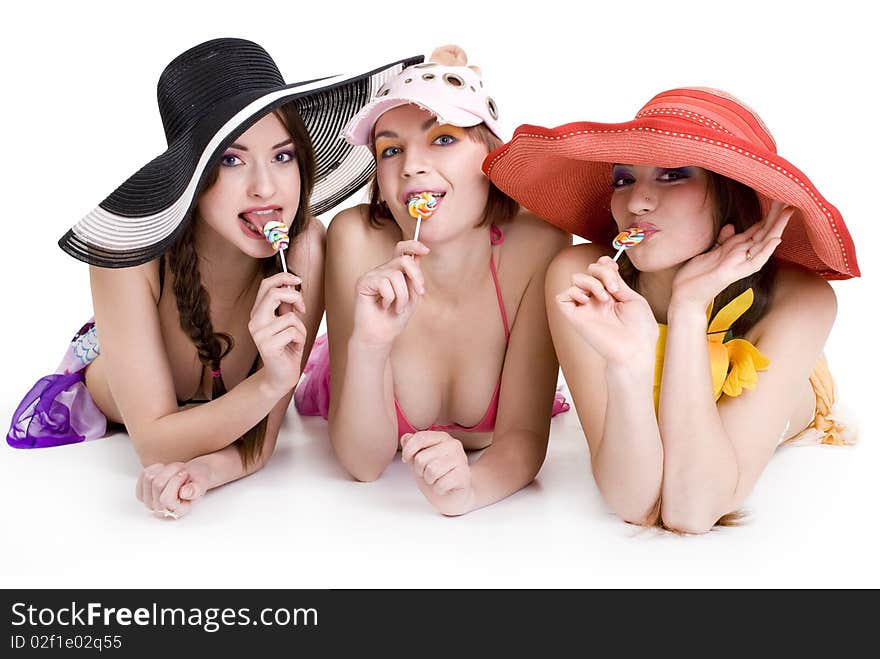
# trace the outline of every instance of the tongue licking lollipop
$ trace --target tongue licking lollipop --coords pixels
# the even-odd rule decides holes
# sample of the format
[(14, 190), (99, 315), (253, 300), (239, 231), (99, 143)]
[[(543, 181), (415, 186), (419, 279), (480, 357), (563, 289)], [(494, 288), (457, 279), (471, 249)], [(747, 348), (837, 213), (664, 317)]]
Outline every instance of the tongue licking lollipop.
[(408, 204), (408, 211), (411, 217), (417, 219), (417, 223), (414, 240), (418, 240), (421, 220), (430, 218), (436, 210), (437, 202), (437, 197), (433, 194), (429, 192), (420, 192), (419, 194), (410, 198)]
[(613, 248), (618, 250), (613, 260), (617, 261), (623, 251), (630, 249), (644, 240), (645, 234), (643, 230), (637, 227), (631, 227), (621, 232), (613, 239), (612, 244)]
[(288, 226), (281, 222), (275, 221), (268, 221), (263, 228), (263, 233), (265, 238), (276, 252), (280, 255), (284, 272), (288, 272), (286, 264), (283, 250), (289, 246), (289, 230)]

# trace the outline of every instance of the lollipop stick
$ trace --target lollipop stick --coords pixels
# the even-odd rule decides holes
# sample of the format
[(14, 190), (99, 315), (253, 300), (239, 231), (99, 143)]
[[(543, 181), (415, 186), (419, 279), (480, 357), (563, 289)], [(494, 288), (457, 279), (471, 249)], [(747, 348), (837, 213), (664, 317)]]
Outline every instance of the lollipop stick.
[[(282, 249), (278, 249), (278, 253), (280, 257), (282, 263), (283, 271), (288, 274), (288, 271), (285, 258), (284, 256), (284, 252), (283, 247)], [(288, 286), (286, 288), (290, 289), (292, 287)]]
[(417, 219), (417, 224), (414, 237), (414, 240), (417, 241), (418, 239), (422, 217), (420, 214)]
[(617, 252), (613, 259), (614, 262), (618, 261), (618, 260), (621, 255), (625, 250), (624, 248), (620, 248)]

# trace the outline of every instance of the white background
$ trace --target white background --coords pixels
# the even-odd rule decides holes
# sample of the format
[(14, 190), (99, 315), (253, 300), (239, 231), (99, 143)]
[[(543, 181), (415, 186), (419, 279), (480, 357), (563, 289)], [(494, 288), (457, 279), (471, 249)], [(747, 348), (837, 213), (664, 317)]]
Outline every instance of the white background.
[(533, 587), (878, 586), (878, 447), (874, 377), (878, 374), (876, 300), (878, 181), (877, 36), (861, 2), (735, 2), (721, 6), (674, 2), (537, 2), (530, 5), (447, 1), (432, 3), (163, 2), (147, 3), (16, 3), (5, 8), (0, 45), (2, 224), (3, 376), (0, 380), (0, 419), (5, 424), (23, 394), (38, 377), (54, 370), (72, 334), (91, 313), (87, 267), (59, 251), (56, 240), (130, 174), (165, 148), (155, 97), (155, 84), (166, 63), (191, 45), (220, 36), (248, 37), (266, 47), (289, 82), (371, 67), (449, 43), (461, 44), (483, 71), (507, 125), (628, 120), (655, 92), (687, 84), (728, 90), (756, 109), (772, 130), (782, 155), (797, 165), (842, 212), (857, 243), (864, 278), (835, 284), (840, 312), (826, 351), (844, 401), (860, 421), (862, 442), (855, 450), (820, 447), (783, 449), (775, 456), (747, 505), (752, 512), (748, 526), (691, 539), (634, 530), (616, 519), (600, 499), (589, 471), (586, 448), (573, 411), (554, 420), (548, 459), (535, 484), (493, 507), (453, 520), (434, 513), (398, 462), (375, 484), (352, 483), (332, 458), (323, 420), (301, 420), (291, 409), (272, 462), (257, 475), (210, 493), (188, 518), (175, 522), (152, 519), (133, 496), (138, 463), (125, 435), (63, 448), (25, 452), (0, 447), (0, 587), (265, 587), (518, 586)]

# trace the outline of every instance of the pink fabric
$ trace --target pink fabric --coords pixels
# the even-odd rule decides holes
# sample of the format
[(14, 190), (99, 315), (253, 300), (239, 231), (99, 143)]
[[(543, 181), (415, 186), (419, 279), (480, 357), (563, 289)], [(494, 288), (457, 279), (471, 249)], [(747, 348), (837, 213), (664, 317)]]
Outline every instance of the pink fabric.
[(324, 420), (328, 418), (330, 397), (330, 365), (328, 340), (326, 334), (316, 339), (304, 370), (303, 378), (295, 390), (294, 400), (297, 411), (303, 416), (322, 416)]

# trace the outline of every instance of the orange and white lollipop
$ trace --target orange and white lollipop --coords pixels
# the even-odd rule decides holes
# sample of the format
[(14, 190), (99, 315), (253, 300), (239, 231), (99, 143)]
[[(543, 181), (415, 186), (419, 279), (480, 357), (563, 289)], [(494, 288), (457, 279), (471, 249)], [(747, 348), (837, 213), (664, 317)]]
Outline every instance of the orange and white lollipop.
[(417, 219), (417, 223), (414, 240), (418, 240), (420, 226), (422, 219), (427, 219), (431, 217), (436, 210), (437, 202), (437, 197), (430, 192), (421, 192), (410, 198), (408, 202), (408, 211), (411, 217)]
[(618, 250), (613, 260), (617, 261), (623, 251), (630, 249), (644, 240), (645, 234), (643, 230), (638, 227), (631, 227), (619, 233), (612, 241), (612, 247)]

